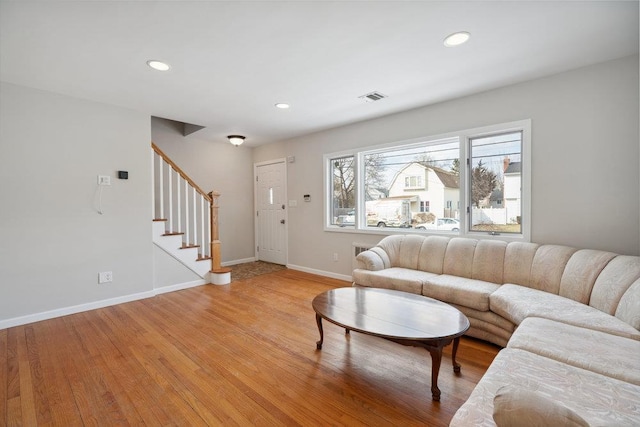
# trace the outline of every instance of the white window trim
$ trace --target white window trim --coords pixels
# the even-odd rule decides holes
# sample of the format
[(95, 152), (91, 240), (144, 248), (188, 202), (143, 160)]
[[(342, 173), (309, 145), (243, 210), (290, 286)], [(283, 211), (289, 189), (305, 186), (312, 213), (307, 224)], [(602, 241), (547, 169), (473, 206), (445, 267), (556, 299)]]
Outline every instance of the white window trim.
[[(465, 201), (464, 209), (460, 209), (460, 222), (464, 225), (460, 232), (460, 237), (471, 237), (481, 239), (488, 239), (510, 241), (523, 241), (530, 242), (531, 236), (531, 119), (523, 120), (469, 129), (459, 133), (461, 139), (460, 168), (460, 199)], [(469, 226), (467, 208), (471, 206), (470, 193), (468, 189), (469, 182), (468, 173), (468, 160), (470, 163), (470, 139), (501, 133), (516, 132), (522, 130), (522, 160), (521, 185), (522, 215), (521, 234), (504, 234), (492, 235), (486, 232), (474, 231), (469, 230)]]
[[(470, 237), (481, 239), (511, 241), (530, 241), (531, 233), (531, 119), (521, 120), (480, 127), (437, 135), (356, 148), (350, 150), (323, 154), (324, 170), (323, 176), (324, 182), (324, 231), (382, 235), (405, 234), (415, 233), (425, 235), (446, 235), (456, 237)], [(459, 162), (460, 184), (460, 201), (464, 201), (464, 206), (460, 207), (460, 222), (463, 226), (459, 233), (432, 230), (420, 231), (408, 228), (393, 229), (387, 228), (379, 229), (366, 229), (366, 214), (364, 206), (364, 171), (362, 167), (365, 155), (377, 152), (383, 152), (390, 148), (401, 146), (421, 145), (444, 140), (450, 138), (459, 138), (460, 142)], [(522, 172), (521, 179), (522, 213), (521, 234), (504, 234), (492, 235), (486, 232), (473, 231), (469, 230), (467, 209), (470, 205), (470, 195), (468, 191), (468, 182), (467, 161), (470, 157), (470, 139), (500, 133), (512, 132), (522, 131)], [(354, 171), (356, 178), (356, 207), (355, 226), (349, 226), (343, 227), (331, 224), (331, 193), (332, 183), (330, 159), (352, 155), (356, 158)]]

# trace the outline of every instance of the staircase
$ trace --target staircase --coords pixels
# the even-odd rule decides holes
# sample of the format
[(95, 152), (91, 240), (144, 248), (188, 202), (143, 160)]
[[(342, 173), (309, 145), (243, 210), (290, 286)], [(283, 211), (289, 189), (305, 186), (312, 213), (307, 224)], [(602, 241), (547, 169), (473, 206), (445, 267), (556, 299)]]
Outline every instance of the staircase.
[(153, 243), (162, 249), (176, 259), (203, 279), (208, 280), (208, 274), (211, 268), (211, 257), (200, 253), (200, 245), (186, 244), (183, 240), (186, 233), (180, 232), (171, 232), (166, 230), (168, 219), (153, 219)]
[(228, 284), (230, 280), (230, 269), (220, 267), (220, 244), (217, 225), (218, 207), (217, 199), (221, 194), (214, 192), (206, 193), (189, 178), (165, 153), (152, 143), (153, 155), (154, 203), (153, 236), (153, 243), (163, 250), (206, 281), (215, 284)]

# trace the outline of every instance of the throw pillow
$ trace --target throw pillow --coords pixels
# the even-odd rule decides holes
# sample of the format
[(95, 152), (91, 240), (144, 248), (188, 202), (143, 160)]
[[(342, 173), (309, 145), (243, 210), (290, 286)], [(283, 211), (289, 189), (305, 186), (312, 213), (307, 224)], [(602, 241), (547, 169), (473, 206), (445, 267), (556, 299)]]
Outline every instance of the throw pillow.
[(494, 400), (494, 406), (493, 417), (498, 427), (545, 427), (552, 426), (582, 427), (590, 425), (582, 417), (569, 408), (538, 393), (513, 386), (503, 386), (497, 390)]

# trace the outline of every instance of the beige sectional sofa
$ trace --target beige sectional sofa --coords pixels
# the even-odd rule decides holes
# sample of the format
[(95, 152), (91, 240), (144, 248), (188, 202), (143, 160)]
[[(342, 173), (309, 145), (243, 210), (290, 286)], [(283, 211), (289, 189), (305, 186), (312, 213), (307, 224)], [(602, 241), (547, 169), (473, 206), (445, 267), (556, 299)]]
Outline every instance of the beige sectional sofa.
[(466, 334), (504, 346), (468, 400), (458, 411), (451, 422), (452, 426), (493, 426), (508, 414), (522, 420), (539, 416), (541, 411), (552, 411), (545, 417), (571, 415), (582, 419), (585, 425), (640, 425), (640, 257), (619, 255), (608, 252), (555, 245), (414, 235), (387, 236), (374, 247), (358, 255), (358, 268), (353, 271), (354, 285), (394, 289), (425, 295), (451, 304), (467, 315), (472, 326)]

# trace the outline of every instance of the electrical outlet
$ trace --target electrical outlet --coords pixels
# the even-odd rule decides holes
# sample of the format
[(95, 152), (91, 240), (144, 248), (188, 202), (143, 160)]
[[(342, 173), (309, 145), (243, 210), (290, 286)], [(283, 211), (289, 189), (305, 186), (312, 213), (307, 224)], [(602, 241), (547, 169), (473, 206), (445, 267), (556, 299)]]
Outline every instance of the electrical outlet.
[(110, 270), (106, 272), (100, 272), (98, 278), (98, 283), (100, 284), (107, 283), (111, 283), (113, 280), (113, 274)]
[(104, 186), (108, 186), (111, 185), (110, 178), (112, 177), (108, 176), (100, 175), (98, 177), (98, 185)]
[(338, 253), (333, 253), (333, 261), (336, 262), (338, 261)]

